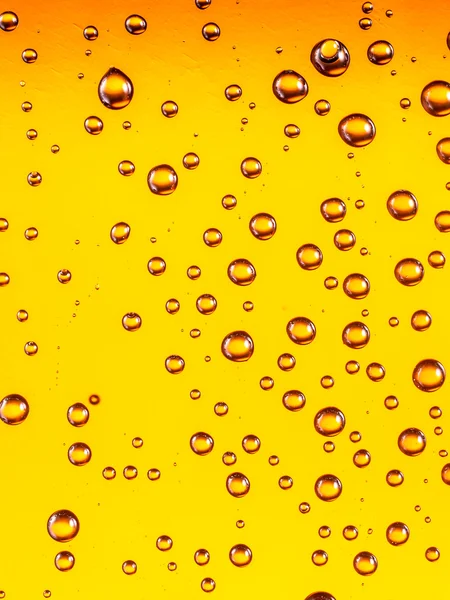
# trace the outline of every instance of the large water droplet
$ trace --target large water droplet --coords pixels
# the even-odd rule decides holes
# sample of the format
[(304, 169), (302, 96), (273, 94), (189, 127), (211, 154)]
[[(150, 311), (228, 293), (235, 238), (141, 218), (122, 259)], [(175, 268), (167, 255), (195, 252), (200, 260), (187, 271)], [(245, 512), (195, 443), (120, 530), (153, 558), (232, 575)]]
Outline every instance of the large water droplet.
[(120, 70), (114, 67), (111, 67), (100, 80), (98, 88), (98, 94), (101, 101), (107, 108), (116, 110), (125, 108), (132, 100), (134, 92), (133, 84), (127, 75)]

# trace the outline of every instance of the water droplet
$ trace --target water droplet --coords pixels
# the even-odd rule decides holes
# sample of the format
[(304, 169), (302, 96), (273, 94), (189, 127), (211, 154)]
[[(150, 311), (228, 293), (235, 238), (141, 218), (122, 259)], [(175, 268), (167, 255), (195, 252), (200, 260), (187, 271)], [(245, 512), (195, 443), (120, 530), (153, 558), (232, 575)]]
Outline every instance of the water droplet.
[(230, 101), (237, 101), (242, 95), (242, 90), (240, 86), (236, 84), (233, 84), (226, 87), (225, 92), (225, 97)]
[(213, 591), (214, 591), (216, 585), (214, 579), (207, 577), (209, 578), (204, 578), (201, 583), (201, 589), (205, 592), (209, 593)]
[(159, 470), (155, 468), (151, 468), (153, 469), (149, 469), (147, 473), (148, 479), (151, 481), (155, 481), (160, 479), (161, 474)]
[(445, 484), (450, 485), (450, 463), (445, 465), (444, 466), (441, 471), (441, 476), (442, 480)]
[(233, 283), (240, 286), (246, 286), (252, 284), (256, 277), (256, 271), (254, 266), (246, 259), (235, 259), (228, 267), (228, 276)]
[(272, 86), (273, 93), (277, 99), (284, 103), (291, 104), (296, 103), (305, 98), (308, 93), (308, 85), (305, 79), (298, 73), (292, 70), (284, 70), (277, 75), (274, 80)]
[(254, 454), (259, 451), (261, 444), (260, 440), (257, 436), (253, 435), (248, 435), (243, 438), (242, 442), (242, 446), (245, 451), (249, 454)]
[(368, 343), (370, 339), (370, 332), (367, 326), (360, 322), (352, 322), (347, 325), (344, 329), (342, 335), (342, 340), (344, 344), (353, 349), (360, 349), (365, 347)]
[(354, 273), (346, 277), (343, 283), (343, 289), (346, 295), (351, 298), (357, 300), (366, 298), (370, 291), (370, 283), (368, 279), (363, 275), (358, 273)]
[(30, 341), (25, 344), (24, 349), (25, 353), (29, 356), (32, 356), (38, 353), (38, 346), (34, 341)]
[(384, 379), (386, 372), (384, 366), (379, 363), (373, 362), (368, 365), (366, 369), (366, 373), (369, 378), (373, 381), (378, 382)]
[(63, 572), (71, 570), (75, 564), (75, 558), (71, 552), (63, 551), (58, 553), (55, 557), (54, 563), (58, 570)]
[(407, 221), (413, 218), (417, 214), (418, 208), (418, 203), (416, 197), (411, 192), (404, 190), (399, 190), (390, 195), (387, 201), (387, 209), (390, 215), (394, 218), (401, 221)]
[(241, 171), (243, 175), (247, 178), (252, 179), (259, 177), (262, 172), (262, 165), (260, 161), (256, 158), (252, 157), (248, 157), (242, 161), (241, 166)]
[(38, 236), (38, 231), (35, 227), (31, 227), (26, 229), (24, 234), (26, 239), (30, 241), (31, 241), (35, 240)]
[(131, 465), (127, 465), (123, 470), (123, 474), (124, 478), (128, 480), (132, 480), (136, 478), (138, 474), (138, 472), (137, 468)]
[(377, 570), (378, 564), (377, 558), (371, 552), (363, 551), (356, 555), (354, 559), (353, 564), (354, 568), (358, 574), (365, 576), (371, 575)]
[(29, 129), (26, 133), (27, 138), (30, 140), (34, 140), (37, 138), (38, 134), (38, 132), (34, 129)]
[(307, 596), (308, 597), (304, 600), (335, 600), (335, 599), (331, 594), (327, 592), (320, 591), (311, 594)]
[(5, 32), (10, 32), (14, 31), (17, 27), (19, 23), (19, 19), (16, 13), (10, 11), (6, 11), (0, 14), (0, 29)]
[(440, 557), (440, 552), (438, 548), (436, 547), (428, 547), (425, 553), (425, 556), (428, 561), (433, 562), (437, 561)]
[(132, 441), (132, 444), (134, 448), (141, 448), (143, 445), (143, 439), (139, 437), (135, 437)]
[(338, 477), (330, 474), (326, 474), (318, 478), (315, 484), (315, 492), (318, 498), (324, 501), (328, 502), (333, 501), (341, 495), (342, 491), (342, 484)]
[(98, 95), (103, 105), (110, 109), (116, 110), (125, 108), (132, 100), (134, 92), (133, 84), (127, 75), (120, 70), (114, 67), (111, 67), (100, 80), (98, 88)]
[(250, 230), (254, 237), (260, 240), (268, 240), (272, 238), (276, 231), (277, 225), (274, 217), (267, 213), (259, 213), (254, 215), (250, 221), (249, 226)]
[(323, 550), (318, 550), (314, 551), (311, 557), (313, 564), (317, 566), (321, 566), (325, 565), (328, 561), (328, 554)]
[(420, 430), (416, 428), (412, 427), (405, 430), (399, 435), (398, 441), (398, 445), (400, 449), (405, 455), (414, 457), (419, 455), (425, 450), (426, 444), (426, 439), (424, 433)]
[(394, 396), (387, 396), (384, 401), (384, 405), (388, 410), (392, 410), (397, 408), (399, 404), (399, 403), (398, 399)]
[(167, 118), (171, 118), (175, 117), (178, 113), (178, 106), (174, 101), (168, 100), (163, 103), (161, 107), (162, 114)]
[(363, 147), (368, 145), (374, 140), (376, 133), (375, 125), (370, 118), (363, 114), (356, 113), (347, 116), (341, 120), (338, 126), (338, 131), (341, 138), (345, 143), (353, 147)]
[(293, 412), (296, 412), (302, 409), (305, 405), (306, 399), (303, 393), (297, 390), (293, 390), (286, 392), (283, 396), (282, 400), (284, 407)]
[(358, 536), (358, 530), (355, 526), (351, 525), (347, 525), (343, 530), (343, 536), (346, 540), (351, 541), (355, 540)]
[(232, 195), (227, 195), (222, 198), (222, 205), (226, 210), (230, 210), (234, 208), (237, 204), (237, 202), (236, 198)]
[(394, 469), (394, 470), (389, 471), (386, 476), (386, 480), (388, 484), (392, 487), (396, 487), (402, 484), (404, 480), (404, 476), (402, 472)]
[(307, 502), (302, 502), (299, 506), (299, 511), (303, 514), (305, 514), (309, 513), (310, 509), (310, 504)]
[(314, 323), (309, 319), (305, 317), (296, 317), (288, 322), (286, 329), (289, 338), (295, 343), (301, 345), (306, 345), (311, 343), (315, 339), (316, 333), (316, 329)]
[(314, 270), (318, 268), (322, 263), (323, 257), (321, 250), (316, 245), (312, 244), (303, 244), (297, 251), (297, 261), (301, 268), (308, 270)]
[(208, 294), (204, 294), (197, 299), (196, 304), (197, 309), (201, 314), (208, 315), (212, 314), (216, 310), (217, 306), (217, 301), (212, 295)]
[(222, 457), (222, 461), (225, 465), (230, 466), (236, 463), (237, 459), (235, 453), (231, 452), (225, 452)]
[(208, 8), (211, 4), (211, 0), (195, 0), (196, 7), (202, 10), (204, 10)]
[(128, 16), (125, 22), (125, 27), (128, 32), (133, 35), (141, 35), (146, 31), (147, 27), (147, 22), (142, 16), (135, 14)]
[(161, 195), (167, 195), (171, 194), (176, 190), (178, 183), (178, 178), (177, 174), (173, 168), (166, 164), (162, 164), (155, 167), (150, 170), (147, 179), (149, 188), (154, 194)]
[(84, 28), (83, 34), (86, 40), (91, 41), (95, 41), (98, 37), (98, 31), (96, 27), (91, 25)]
[(421, 97), (421, 103), (426, 112), (435, 117), (441, 117), (450, 114), (450, 83), (438, 80), (430, 83), (422, 90)]
[(246, 476), (238, 472), (236, 472), (231, 474), (227, 477), (226, 484), (227, 489), (230, 494), (235, 497), (238, 498), (244, 497), (250, 490), (250, 481)]
[(124, 176), (132, 176), (135, 171), (135, 166), (132, 162), (128, 160), (124, 160), (119, 163), (118, 168), (120, 174)]
[(165, 307), (167, 312), (170, 314), (175, 314), (179, 311), (180, 307), (180, 304), (178, 300), (174, 299), (169, 299), (166, 303)]
[(279, 368), (283, 371), (288, 372), (292, 370), (295, 366), (296, 364), (296, 360), (294, 356), (288, 353), (284, 353), (278, 357), (277, 363)]
[(401, 522), (394, 522), (387, 527), (386, 534), (387, 541), (392, 545), (397, 546), (401, 545), (407, 542), (409, 538), (410, 534), (409, 529), (407, 525)]
[(445, 266), (446, 260), (445, 256), (442, 252), (438, 251), (432, 251), (428, 256), (428, 262), (430, 266), (434, 268), (439, 269), (443, 268)]
[(320, 211), (323, 217), (327, 222), (334, 223), (339, 222), (343, 220), (346, 214), (347, 210), (345, 202), (340, 199), (336, 198), (331, 198), (322, 202), (320, 207)]
[(243, 544), (237, 544), (231, 548), (229, 554), (229, 558), (233, 565), (238, 567), (242, 567), (246, 566), (250, 564), (252, 560), (252, 553), (251, 549), (247, 546)]
[(214, 446), (214, 441), (212, 437), (208, 434), (203, 432), (198, 432), (191, 437), (190, 442), (190, 446), (193, 452), (201, 456), (204, 456), (208, 454), (213, 450)]
[(183, 165), (186, 169), (190, 170), (194, 170), (195, 169), (199, 166), (200, 162), (198, 155), (192, 152), (188, 152), (183, 158)]
[(369, 452), (365, 449), (361, 449), (356, 452), (353, 457), (353, 464), (359, 468), (363, 468), (366, 467), (370, 464), (371, 460), (371, 456)]
[(334, 437), (343, 431), (346, 422), (344, 414), (336, 407), (328, 407), (320, 410), (316, 415), (314, 419), (314, 426), (317, 432), (322, 435), (328, 437)]
[(244, 331), (236, 331), (227, 335), (222, 342), (221, 349), (224, 356), (229, 360), (235, 362), (244, 362), (250, 359), (254, 351), (254, 344), (250, 335)]
[(128, 223), (120, 222), (115, 224), (112, 228), (110, 232), (110, 236), (112, 241), (117, 244), (122, 244), (127, 241), (130, 235), (131, 229)]
[(210, 559), (210, 553), (205, 549), (200, 549), (195, 552), (194, 557), (196, 564), (200, 566), (204, 566), (209, 563)]
[(136, 313), (131, 312), (125, 314), (122, 319), (122, 324), (124, 328), (128, 331), (132, 332), (136, 331), (141, 327), (142, 323), (141, 317)]
[(84, 126), (87, 132), (91, 134), (92, 135), (97, 135), (101, 133), (103, 129), (103, 122), (99, 117), (93, 116), (89, 116), (84, 122)]
[(28, 184), (34, 187), (35, 187), (40, 185), (42, 181), (42, 177), (40, 173), (36, 171), (33, 171), (28, 174), (27, 178)]
[(82, 442), (78, 442), (71, 445), (68, 451), (68, 456), (69, 460), (73, 465), (78, 466), (83, 466), (87, 464), (91, 459), (92, 455), (90, 447), (86, 444)]
[(49, 518), (47, 524), (47, 530), (49, 534), (55, 541), (62, 542), (67, 542), (73, 540), (79, 532), (80, 526), (77, 516), (69, 510), (64, 509), (54, 512)]
[(450, 211), (446, 210), (438, 213), (435, 218), (435, 225), (438, 230), (443, 233), (445, 233), (450, 232)]
[(420, 332), (425, 331), (431, 326), (432, 322), (432, 317), (427, 311), (423, 310), (419, 310), (414, 312), (411, 318), (411, 325), (413, 329)]
[(220, 36), (220, 29), (218, 25), (215, 23), (211, 22), (206, 24), (205, 24), (202, 29), (202, 34), (205, 40), (212, 42), (217, 40)]
[(29, 414), (29, 406), (27, 400), (22, 396), (18, 394), (10, 394), (2, 399), (0, 403), (0, 419), (5, 423), (9, 425), (17, 425), (23, 423)]
[(201, 269), (197, 266), (192, 266), (188, 268), (187, 273), (188, 277), (192, 280), (196, 280), (200, 277), (201, 273)]
[(37, 52), (33, 49), (30, 48), (26, 49), (22, 52), (22, 60), (26, 63), (31, 64), (35, 62), (37, 60), (38, 56)]
[(387, 41), (383, 40), (379, 40), (371, 44), (368, 48), (367, 52), (367, 56), (370, 62), (376, 65), (380, 65), (380, 66), (388, 64), (392, 59), (394, 55), (394, 49), (392, 45)]
[(165, 366), (167, 371), (172, 374), (179, 374), (183, 371), (185, 367), (185, 363), (184, 359), (180, 356), (176, 355), (172, 355), (165, 359)]
[(311, 62), (318, 72), (329, 77), (336, 77), (342, 75), (347, 69), (350, 63), (350, 57), (347, 47), (341, 42), (334, 39), (324, 39), (313, 47), (310, 57)]
[(426, 392), (433, 392), (438, 390), (445, 383), (446, 373), (444, 366), (438, 361), (434, 359), (426, 359), (419, 362), (413, 370), (412, 378), (415, 385), (419, 390)]
[(422, 264), (419, 260), (412, 258), (405, 258), (398, 262), (394, 271), (395, 276), (398, 282), (406, 286), (414, 286), (421, 282), (424, 276), (424, 269)]
[(67, 269), (62, 269), (58, 272), (57, 277), (58, 281), (63, 284), (66, 284), (70, 282), (72, 277), (71, 272)]
[(372, 20), (369, 18), (363, 18), (359, 20), (359, 25), (361, 29), (366, 30), (370, 29), (372, 25)]
[(215, 247), (219, 246), (222, 241), (222, 233), (218, 229), (214, 228), (210, 228), (204, 232), (203, 236), (203, 240), (206, 245), (210, 247)]
[(84, 404), (80, 403), (75, 403), (68, 408), (67, 414), (67, 418), (70, 424), (76, 427), (80, 427), (85, 425), (89, 419), (89, 410)]
[(154, 257), (149, 260), (147, 266), (149, 273), (155, 276), (160, 276), (165, 272), (166, 268), (166, 264), (163, 258), (159, 257)]
[(137, 571), (137, 564), (133, 561), (131, 560), (127, 560), (122, 564), (122, 568), (123, 572), (127, 575), (132, 575), (136, 573)]
[(320, 99), (315, 103), (314, 108), (315, 111), (317, 115), (321, 116), (325, 116), (329, 114), (331, 108), (331, 104), (326, 100), (324, 99)]
[(331, 277), (327, 277), (324, 281), (324, 286), (327, 288), (325, 289), (331, 290), (336, 289), (339, 283), (336, 277), (330, 276)]

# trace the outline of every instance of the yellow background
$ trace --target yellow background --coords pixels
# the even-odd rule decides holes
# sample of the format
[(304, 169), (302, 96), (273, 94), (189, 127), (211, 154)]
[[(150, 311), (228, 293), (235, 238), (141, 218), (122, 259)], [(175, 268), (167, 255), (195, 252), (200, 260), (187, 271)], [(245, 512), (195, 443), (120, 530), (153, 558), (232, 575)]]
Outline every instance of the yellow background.
[[(449, 488), (441, 482), (439, 450), (447, 447), (446, 386), (432, 395), (418, 391), (410, 380), (415, 363), (431, 356), (450, 366), (447, 266), (438, 271), (427, 264), (427, 254), (436, 249), (450, 255), (449, 239), (433, 226), (436, 213), (449, 207), (450, 167), (439, 161), (434, 146), (449, 133), (447, 120), (432, 117), (421, 108), (420, 91), (433, 79), (448, 79), (447, 38), (450, 6), (422, 1), (375, 3), (371, 30), (360, 29), (361, 1), (310, 2), (287, 0), (216, 0), (203, 12), (190, 0), (144, 2), (27, 0), (2, 7), (16, 12), (21, 22), (13, 33), (0, 32), (2, 185), (0, 215), (9, 221), (9, 230), (0, 234), (0, 271), (10, 274), (11, 284), (0, 289), (0, 312), (2, 328), (0, 397), (19, 392), (30, 402), (30, 417), (17, 428), (0, 423), (2, 514), (0, 586), (10, 600), (33, 600), (49, 588), (54, 599), (153, 598), (202, 598), (201, 579), (214, 578), (216, 600), (238, 597), (303, 598), (314, 591), (327, 590), (338, 600), (431, 598), (444, 593), (449, 565)], [(325, 37), (336, 37), (348, 47), (352, 64), (341, 78), (324, 78), (309, 62), (311, 48)], [(97, 82), (112, 65), (124, 71), (134, 83), (135, 97), (125, 110), (110, 111), (98, 101)], [(340, 119), (353, 112), (368, 114), (378, 128), (375, 141), (363, 150), (347, 147), (336, 132)], [(272, 79), (285, 68), (299, 71), (309, 83), (309, 96), (296, 105), (281, 104), (272, 93)], [(332, 405), (344, 411), (348, 423), (328, 455), (312, 423), (318, 409)], [(82, 523), (79, 535), (70, 544), (57, 544), (45, 531), (49, 514), (63, 507), (74, 511)], [(219, 350), (223, 336), (237, 329), (249, 331), (255, 343), (254, 357), (242, 364), (228, 362)], [(172, 164), (179, 176), (178, 190), (170, 197), (154, 196), (147, 187), (147, 171), (160, 163)], [(418, 216), (408, 223), (394, 221), (385, 208), (388, 196), (397, 189), (411, 190), (419, 201)], [(341, 343), (343, 326), (360, 317), (365, 308), (372, 339), (365, 349), (353, 352)], [(396, 262), (411, 255), (425, 264), (425, 279), (415, 288), (402, 287), (392, 275)], [(399, 433), (411, 425), (425, 431), (428, 443), (423, 455), (409, 459), (396, 447)], [(295, 346), (286, 335), (286, 323), (298, 315), (314, 321), (318, 336), (310, 346)], [(257, 271), (256, 281), (247, 289), (231, 284), (226, 266), (240, 256), (251, 260)], [(269, 242), (257, 241), (247, 229), (250, 218), (263, 210), (275, 216), (279, 230)], [(339, 476), (344, 491), (337, 501), (325, 504), (314, 495), (314, 481), (325, 472)], [(366, 274), (372, 290), (364, 301), (350, 300), (342, 290), (342, 280), (352, 271)], [(317, 272), (302, 271), (295, 260), (298, 246), (312, 242), (321, 248), (325, 259)], [(391, 64), (381, 67), (367, 61), (367, 46), (380, 38), (390, 41), (396, 52)], [(318, 207), (331, 196), (346, 200), (348, 214), (342, 224), (326, 224)], [(233, 499), (224, 488), (227, 474), (238, 469), (249, 477), (252, 489), (244, 499)], [(372, 577), (360, 577), (352, 567), (353, 557), (363, 549), (375, 553), (380, 566)], [(212, 454), (200, 458), (190, 450), (189, 439), (196, 431), (208, 431), (216, 441)], [(408, 524), (412, 536), (403, 547), (387, 544), (385, 528), (397, 519)], [(76, 401), (89, 405), (91, 416), (87, 426), (77, 430), (66, 421), (67, 408)], [(70, 444), (88, 442), (94, 455), (88, 466), (74, 467), (66, 457)], [(246, 543), (253, 551), (253, 563), (241, 570), (231, 564), (227, 552), (236, 543)], [(302, 412), (290, 413), (280, 403), (284, 391), (300, 388), (308, 399)], [(345, 226), (358, 238), (354, 249), (345, 253), (333, 246), (333, 234)], [(257, 156), (264, 168), (256, 180), (244, 179), (239, 165), (246, 156)], [(195, 308), (195, 299), (205, 292), (218, 298), (217, 312), (204, 318)], [(123, 21), (134, 12), (146, 18), (149, 27), (141, 37), (128, 34)], [(433, 325), (420, 334), (410, 327), (411, 314), (421, 308), (431, 312)], [(131, 237), (120, 247), (110, 241), (110, 228), (121, 220), (131, 225)], [(55, 554), (69, 549), (77, 560), (72, 572), (60, 573), (53, 564)], [(187, 366), (180, 376), (169, 375), (163, 362), (171, 353), (183, 356)], [(120, 321), (126, 312), (138, 312), (144, 324), (136, 334), (125, 331)], [(364, 368), (374, 360), (384, 365), (387, 375), (381, 383), (369, 381)], [(151, 277), (146, 266), (151, 256), (163, 256), (168, 268), (162, 277)], [(208, 227), (218, 227), (224, 236), (220, 247), (208, 248), (201, 237)], [(255, 455), (245, 454), (240, 441), (248, 433), (259, 435), (262, 449)], [(352, 457), (358, 447), (370, 450), (373, 462), (365, 470), (354, 467)], [(99, 136), (88, 135), (82, 123), (90, 115), (100, 116), (105, 128)], [(209, 20), (221, 26), (220, 40), (209, 44), (200, 31)], [(386, 485), (385, 474), (396, 467), (405, 474), (405, 484), (395, 489)], [(288, 374), (276, 366), (282, 352), (294, 353), (298, 365)], [(159, 107), (165, 100), (176, 100), (180, 111), (174, 119), (164, 118)], [(182, 157), (188, 152), (197, 152), (201, 164), (194, 172), (182, 168)], [(242, 98), (233, 104), (224, 97), (225, 86), (236, 83), (243, 88)], [(211, 563), (200, 568), (192, 558), (198, 547), (210, 550)], [(169, 553), (156, 550), (156, 537), (169, 534), (175, 543)], [(116, 166), (125, 159), (137, 165), (133, 177), (121, 177)], [(314, 567), (310, 554), (319, 548), (328, 551), (329, 563)], [(323, 97), (332, 104), (328, 117), (318, 117), (313, 104)], [(341, 531), (348, 523), (359, 527), (359, 539), (346, 542)], [(20, 59), (24, 48), (34, 48), (40, 57), (30, 66)], [(233, 211), (223, 210), (220, 198), (233, 193), (239, 202)], [(440, 548), (441, 560), (430, 564), (423, 555), (430, 545)], [(290, 141), (282, 131), (289, 122), (300, 126), (300, 137)], [(120, 567), (127, 558), (137, 562), (138, 573), (127, 577)], [(82, 35), (86, 25), (98, 27), (99, 39), (88, 43)], [(177, 316), (166, 313), (165, 302), (176, 297), (182, 305)], [(27, 184), (27, 173), (37, 170), (44, 180), (36, 189)], [(62, 267), (71, 270), (72, 282), (62, 286), (55, 275)], [(121, 473), (126, 464), (138, 467), (138, 478), (128, 482)], [(220, 459), (226, 450), (237, 453), (237, 464), (227, 468)], [(347, 375), (344, 364), (353, 358), (361, 364), (359, 375)], [(22, 346), (31, 339), (40, 346), (36, 357), (26, 356)], [(389, 412), (382, 403), (389, 394), (398, 396), (400, 407)], [(445, 411), (438, 423), (429, 418), (428, 409), (437, 403)], [(275, 379), (274, 389), (263, 392), (258, 381), (267, 374)], [(201, 266), (202, 276), (194, 282), (185, 275), (189, 265)], [(217, 401), (229, 404), (229, 415), (219, 418), (213, 411)], [(328, 291), (322, 282), (331, 274), (339, 279), (339, 289)], [(285, 492), (277, 484), (280, 476), (291, 475), (294, 486)], [(32, 225), (40, 231), (36, 241), (26, 241), (23, 231)], [(319, 384), (323, 375), (333, 375), (336, 384), (328, 391)], [(161, 480), (151, 483), (145, 474), (149, 468), (160, 468)], [(316, 533), (321, 525), (331, 526), (332, 536), (324, 541)], [(107, 482), (101, 472), (111, 464), (118, 476)], [(353, 445), (347, 435), (360, 430), (363, 441)], [(15, 312), (26, 308), (29, 320), (19, 324)], [(91, 393), (102, 397), (99, 406), (87, 404)], [(310, 502), (310, 514), (300, 514), (298, 504)], [(244, 300), (255, 302), (252, 313), (242, 310)], [(145, 441), (139, 450), (130, 443), (136, 435)], [(196, 387), (203, 393), (197, 402), (188, 395)], [(31, 127), (39, 132), (35, 142), (25, 136)], [(29, 114), (20, 109), (24, 100), (34, 104)], [(399, 101), (410, 97), (411, 109), (402, 110)], [(281, 459), (275, 468), (267, 460), (273, 453)], [(202, 330), (199, 339), (189, 337), (192, 327)], [(393, 315), (401, 321), (396, 329), (387, 323)], [(178, 563), (175, 573), (166, 569), (169, 560)], [(445, 430), (439, 438), (432, 431), (437, 424)], [(356, 210), (355, 200), (364, 199), (365, 209)]]

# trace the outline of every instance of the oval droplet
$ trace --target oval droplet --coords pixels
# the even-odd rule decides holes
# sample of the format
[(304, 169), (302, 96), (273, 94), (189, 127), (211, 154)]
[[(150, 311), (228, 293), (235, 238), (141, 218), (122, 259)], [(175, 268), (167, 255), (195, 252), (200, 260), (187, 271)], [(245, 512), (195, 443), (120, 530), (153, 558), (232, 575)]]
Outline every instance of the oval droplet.
[(341, 76), (348, 69), (350, 62), (350, 56), (347, 48), (343, 43), (335, 39), (328, 38), (321, 41), (314, 46), (311, 52), (310, 58), (311, 62), (318, 72), (325, 76), (332, 77)]
[(323, 475), (316, 480), (315, 487), (315, 492), (318, 498), (324, 501), (328, 502), (333, 501), (341, 495), (342, 491), (342, 484), (338, 477), (331, 474), (327, 474)]
[(408, 221), (416, 216), (418, 209), (418, 202), (415, 196), (411, 192), (404, 190), (398, 190), (390, 195), (387, 201), (387, 208), (390, 215), (397, 220), (404, 221)]
[(308, 93), (308, 85), (305, 79), (298, 73), (292, 70), (284, 70), (277, 75), (274, 80), (272, 86), (273, 93), (277, 99), (284, 103), (291, 104), (296, 103), (305, 98)]
[(375, 125), (369, 117), (363, 114), (357, 113), (349, 115), (341, 120), (338, 126), (338, 131), (341, 138), (345, 143), (353, 147), (365, 147), (375, 139), (376, 131)]
[(151, 192), (157, 195), (167, 195), (171, 194), (176, 190), (178, 183), (178, 178), (177, 174), (173, 168), (166, 164), (162, 164), (155, 167), (150, 170), (147, 178), (149, 189), (150, 187)]
[(12, 425), (17, 425), (23, 423), (28, 416), (29, 412), (29, 406), (27, 400), (22, 396), (18, 394), (10, 394), (2, 399), (0, 403), (0, 418), (5, 424)]
[(286, 329), (289, 338), (295, 343), (301, 345), (306, 345), (311, 343), (316, 338), (316, 329), (314, 323), (309, 319), (305, 317), (297, 317), (288, 322)]
[(425, 450), (426, 446), (426, 439), (424, 433), (420, 430), (416, 428), (412, 427), (405, 430), (399, 435), (398, 441), (398, 445), (400, 449), (405, 455), (413, 457), (421, 454)]
[(226, 483), (226, 487), (228, 491), (233, 497), (240, 498), (244, 497), (249, 492), (250, 488), (250, 482), (246, 476), (238, 472), (230, 474), (227, 478)]
[(328, 407), (320, 410), (316, 415), (314, 419), (314, 426), (317, 432), (322, 435), (328, 437), (334, 437), (343, 431), (346, 422), (344, 414), (336, 407)]
[(55, 512), (49, 517), (47, 524), (47, 530), (49, 534), (55, 541), (62, 542), (67, 542), (73, 540), (78, 534), (80, 527), (79, 521), (76, 515), (70, 510), (63, 509)]
[(253, 558), (251, 549), (247, 545), (243, 544), (237, 544), (231, 548), (229, 554), (229, 558), (233, 565), (238, 567), (242, 567), (246, 566), (250, 564)]
[(434, 359), (424, 359), (416, 365), (413, 371), (412, 378), (415, 385), (419, 390), (426, 392), (434, 392), (441, 388), (445, 381), (446, 373), (444, 366), (438, 361)]
[(438, 117), (446, 116), (450, 114), (450, 83), (441, 80), (437, 80), (426, 85), (421, 94), (421, 102), (423, 107), (427, 113), (433, 116)]
[(236, 331), (226, 335), (222, 342), (221, 349), (224, 356), (229, 360), (235, 362), (244, 362), (250, 359), (254, 351), (254, 344), (250, 335), (244, 331)]

